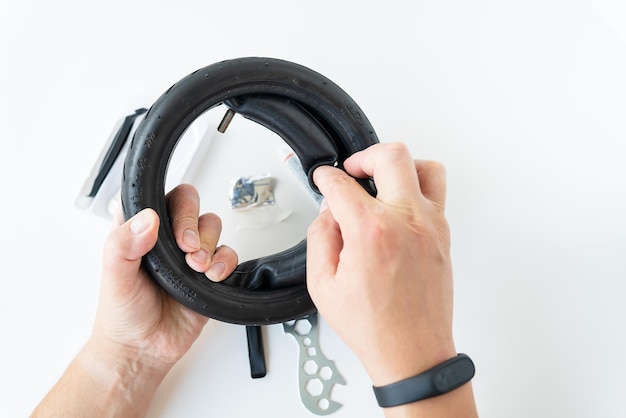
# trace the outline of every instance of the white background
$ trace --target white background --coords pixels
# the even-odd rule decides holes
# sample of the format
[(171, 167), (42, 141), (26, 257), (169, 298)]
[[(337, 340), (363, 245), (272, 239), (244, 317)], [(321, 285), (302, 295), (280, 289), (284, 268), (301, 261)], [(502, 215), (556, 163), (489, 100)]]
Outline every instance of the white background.
[[(324, 74), (347, 91), (363, 109), (383, 142), (406, 141), (416, 157), (440, 160), (448, 168), (449, 196), (447, 213), (452, 231), (455, 278), (455, 334), (458, 349), (471, 355), (478, 366), (473, 388), (482, 417), (626, 417), (625, 349), (626, 209), (626, 5), (621, 0), (431, 1), (164, 1), (51, 2), (3, 0), (0, 4), (0, 190), (1, 194), (0, 417), (26, 417), (50, 388), (89, 335), (97, 300), (102, 244), (110, 226), (102, 219), (74, 207), (74, 200), (113, 127), (135, 97), (147, 97), (147, 106), (172, 84), (194, 70), (220, 60), (244, 56), (270, 56), (297, 62)], [(164, 382), (148, 415), (152, 417), (259, 416), (312, 416), (298, 400), (296, 343), (276, 325), (265, 330), (269, 374), (264, 380), (249, 379), (244, 328), (212, 321), (195, 346)], [(320, 339), (324, 353), (335, 361), (349, 384), (335, 387), (334, 398), (345, 404), (336, 417), (383, 416), (373, 401), (369, 380), (352, 354), (322, 321)], [(223, 154), (245, 170), (252, 160), (275, 158), (273, 144), (262, 157), (231, 145)], [(301, 238), (311, 217), (310, 207), (291, 202), (298, 229), (293, 234)], [(272, 227), (261, 232), (269, 243), (279, 239)], [(231, 230), (231, 246), (244, 246)]]

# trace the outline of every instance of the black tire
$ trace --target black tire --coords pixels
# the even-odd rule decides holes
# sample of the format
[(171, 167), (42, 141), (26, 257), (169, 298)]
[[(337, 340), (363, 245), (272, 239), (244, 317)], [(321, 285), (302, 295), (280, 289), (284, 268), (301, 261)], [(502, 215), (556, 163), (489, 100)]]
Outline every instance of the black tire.
[(164, 186), (168, 163), (177, 143), (190, 124), (204, 112), (219, 105), (224, 105), (278, 133), (295, 151), (309, 177), (317, 166), (327, 164), (340, 166), (348, 156), (378, 142), (375, 132), (359, 106), (338, 86), (315, 71), (291, 62), (269, 58), (245, 57), (212, 64), (185, 77), (164, 93), (152, 106), (136, 131), (125, 161), (121, 195), (126, 220), (145, 208), (153, 208), (162, 220), (157, 244), (144, 258), (143, 265), (153, 279), (175, 299), (200, 314), (226, 322), (248, 325), (261, 325), (285, 322), (305, 316), (316, 311), (306, 289), (306, 241), (283, 252), (240, 264), (232, 275), (222, 283), (212, 282), (186, 265), (184, 254), (177, 246), (168, 220), (164, 197)]

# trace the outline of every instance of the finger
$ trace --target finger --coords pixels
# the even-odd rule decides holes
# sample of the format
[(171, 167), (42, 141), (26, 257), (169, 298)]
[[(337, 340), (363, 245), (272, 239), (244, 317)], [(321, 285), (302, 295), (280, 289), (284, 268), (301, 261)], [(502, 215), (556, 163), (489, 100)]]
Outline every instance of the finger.
[(335, 276), (339, 260), (339, 255), (343, 247), (343, 241), (339, 225), (333, 217), (329, 210), (323, 210), (309, 227), (307, 233), (307, 285), (312, 295), (318, 295), (320, 287), (325, 281)]
[(354, 179), (341, 170), (330, 166), (321, 166), (314, 171), (313, 176), (315, 184), (323, 195), (334, 220), (341, 226), (344, 233), (359, 230), (359, 214), (366, 212), (374, 205), (378, 203)]
[(399, 143), (380, 143), (354, 154), (344, 162), (344, 167), (349, 174), (359, 178), (368, 177), (373, 177), (378, 192), (376, 197), (384, 202), (392, 204), (414, 199), (420, 195), (420, 184), (417, 177), (414, 162), (406, 145)]
[(200, 203), (197, 191), (192, 185), (186, 184), (181, 184), (176, 187), (166, 196), (166, 200), (172, 231), (179, 248), (183, 251), (189, 253), (197, 252), (201, 247), (201, 243), (198, 228), (198, 220)]
[(425, 197), (443, 209), (445, 206), (446, 200), (447, 176), (445, 167), (440, 163), (434, 161), (422, 160), (415, 160), (415, 169), (418, 175), (419, 182), (422, 193)]
[(106, 240), (103, 255), (104, 275), (111, 277), (114, 282), (113, 287), (119, 292), (124, 292), (130, 289), (136, 282), (136, 277), (141, 265), (141, 258), (150, 251), (156, 243), (158, 235), (159, 219), (155, 211), (151, 209), (144, 209), (123, 224), (113, 229)]
[(211, 263), (210, 267), (205, 274), (211, 281), (220, 281), (228, 277), (236, 269), (238, 262), (238, 257), (236, 252), (231, 248), (227, 246), (219, 246), (211, 258)]
[(189, 252), (186, 255), (187, 264), (196, 271), (204, 273), (208, 270), (211, 264), (211, 257), (215, 251), (220, 237), (222, 226), (221, 220), (216, 214), (208, 213), (197, 218), (196, 222), (196, 226), (198, 233), (199, 247), (197, 251)]

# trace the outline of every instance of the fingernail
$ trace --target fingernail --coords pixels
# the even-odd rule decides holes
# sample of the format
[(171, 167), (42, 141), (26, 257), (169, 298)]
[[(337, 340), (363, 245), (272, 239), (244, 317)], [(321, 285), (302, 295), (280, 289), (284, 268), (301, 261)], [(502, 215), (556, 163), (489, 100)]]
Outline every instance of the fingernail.
[(196, 232), (190, 229), (186, 229), (183, 234), (183, 242), (191, 247), (196, 248), (198, 248), (200, 245), (198, 236)]
[(134, 216), (131, 221), (130, 225), (130, 229), (133, 234), (138, 235), (144, 232), (148, 229), (151, 224), (152, 220), (150, 214), (143, 210)]
[(206, 276), (213, 281), (216, 281), (220, 279), (225, 270), (225, 266), (223, 262), (218, 262), (214, 264), (213, 264), (206, 273)]
[(199, 250), (191, 255), (192, 258), (197, 262), (201, 264), (204, 264), (206, 261), (208, 257), (207, 252), (203, 250)]

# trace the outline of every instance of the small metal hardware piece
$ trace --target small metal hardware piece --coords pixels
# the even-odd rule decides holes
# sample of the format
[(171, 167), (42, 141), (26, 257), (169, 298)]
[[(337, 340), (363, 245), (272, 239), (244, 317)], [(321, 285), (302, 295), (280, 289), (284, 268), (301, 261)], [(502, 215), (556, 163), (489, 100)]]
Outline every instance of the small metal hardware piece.
[(221, 133), (225, 133), (226, 130), (233, 119), (236, 113), (232, 109), (228, 109), (225, 114), (217, 128), (217, 130)]
[(241, 177), (232, 180), (229, 194), (231, 209), (245, 209), (253, 207), (274, 205), (275, 201), (273, 189), (273, 178), (269, 175), (262, 175), (258, 176)]

